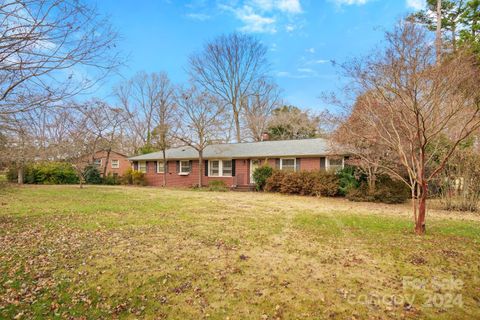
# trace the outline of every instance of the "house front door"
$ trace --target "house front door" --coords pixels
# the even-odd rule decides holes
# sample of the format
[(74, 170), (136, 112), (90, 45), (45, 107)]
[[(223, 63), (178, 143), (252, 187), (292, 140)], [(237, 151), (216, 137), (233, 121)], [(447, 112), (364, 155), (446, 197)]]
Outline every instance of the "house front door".
[(250, 162), (250, 184), (254, 184), (255, 182), (253, 178), (253, 173), (259, 166), (260, 168), (260, 160), (256, 159), (251, 159)]

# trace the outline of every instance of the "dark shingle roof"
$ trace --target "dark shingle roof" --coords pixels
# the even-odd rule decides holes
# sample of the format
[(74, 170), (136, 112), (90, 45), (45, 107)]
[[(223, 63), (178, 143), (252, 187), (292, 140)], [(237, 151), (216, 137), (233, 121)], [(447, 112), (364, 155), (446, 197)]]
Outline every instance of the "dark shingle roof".
[[(263, 158), (267, 157), (306, 156), (304, 157), (331, 155), (340, 153), (333, 150), (330, 146), (330, 141), (322, 138), (314, 139), (272, 141), (242, 143), (222, 144), (208, 145), (204, 151), (204, 159), (227, 158)], [(192, 159), (198, 158), (198, 152), (190, 146), (174, 148), (166, 150), (166, 158), (171, 160)], [(133, 161), (144, 160), (157, 160), (162, 159), (162, 152), (156, 152), (132, 157), (128, 158)]]

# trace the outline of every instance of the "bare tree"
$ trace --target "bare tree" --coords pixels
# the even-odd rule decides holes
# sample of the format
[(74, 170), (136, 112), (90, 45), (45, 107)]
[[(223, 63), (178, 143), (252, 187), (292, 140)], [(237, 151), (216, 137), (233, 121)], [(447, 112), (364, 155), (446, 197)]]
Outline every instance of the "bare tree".
[(254, 141), (262, 141), (264, 134), (267, 130), (267, 126), (272, 114), (273, 110), (279, 107), (281, 103), (278, 88), (275, 84), (262, 80), (257, 84), (255, 89), (251, 95), (245, 97), (242, 101), (242, 107), (244, 111), (245, 124), (249, 134), (247, 135)]
[[(390, 171), (396, 171), (398, 168), (398, 160), (390, 151), (384, 147), (380, 138), (371, 124), (372, 120), (367, 117), (365, 110), (366, 107), (363, 102), (367, 98), (363, 95), (358, 97), (354, 105), (344, 119), (336, 119), (340, 124), (336, 129), (332, 135), (332, 147), (334, 151), (337, 147), (343, 152), (347, 152), (353, 156), (348, 160), (349, 164), (353, 165), (366, 175), (369, 194), (373, 194), (376, 189), (376, 184), (378, 176), (385, 174), (390, 174)], [(382, 114), (381, 110), (377, 110), (376, 117), (381, 117), (387, 114)]]
[(174, 123), (176, 114), (175, 91), (166, 73), (161, 73), (153, 79), (159, 82), (157, 86), (155, 86), (158, 90), (157, 97), (158, 103), (155, 114), (155, 128), (153, 131), (154, 146), (162, 151), (164, 171), (163, 178), (163, 186), (166, 186), (167, 172), (167, 166), (166, 151), (171, 145), (175, 135), (173, 131), (176, 128)]
[(145, 72), (139, 72), (131, 79), (121, 84), (115, 89), (115, 93), (119, 101), (121, 108), (124, 109), (128, 117), (128, 126), (135, 141), (136, 153), (140, 148), (145, 152), (152, 152), (152, 135), (159, 122), (168, 120), (167, 111), (172, 104), (172, 89), (171, 84), (166, 74), (162, 73), (154, 73), (148, 74)]
[(200, 91), (193, 87), (188, 89), (180, 89), (176, 99), (178, 107), (178, 118), (177, 122), (180, 127), (176, 131), (176, 138), (187, 145), (193, 148), (198, 152), (199, 160), (198, 185), (202, 187), (202, 177), (203, 173), (202, 169), (204, 149), (210, 144), (221, 141), (224, 133), (225, 115), (225, 107), (217, 98), (205, 92)]
[[(358, 95), (364, 95), (362, 103), (362, 118), (375, 134), (364, 138), (368, 141), (381, 146), (396, 156), (405, 175), (400, 171), (389, 168), (390, 174), (405, 182), (412, 191), (412, 199), (416, 234), (425, 234), (426, 202), (429, 182), (439, 174), (458, 145), (480, 127), (480, 94), (478, 90), (479, 76), (473, 57), (460, 53), (437, 63), (435, 45), (428, 37), (424, 29), (411, 23), (401, 22), (393, 31), (386, 34), (386, 45), (385, 49), (344, 66), (347, 73), (352, 79), (352, 84)], [(438, 160), (437, 156), (442, 136), (447, 136), (452, 143)]]
[(5, 116), (62, 101), (78, 93), (91, 87), (118, 65), (118, 56), (114, 50), (116, 38), (116, 34), (105, 19), (101, 19), (96, 11), (79, 0), (4, 0), (0, 5), (0, 115)]
[(107, 154), (102, 174), (105, 178), (111, 153), (116, 145), (120, 127), (126, 122), (127, 116), (123, 110), (123, 109), (112, 107), (105, 102), (97, 99), (94, 99), (76, 107), (78, 111), (81, 115), (79, 119), (91, 140), (87, 142), (91, 144), (91, 161), (94, 161), (95, 152), (99, 150), (105, 150)]
[[(57, 131), (53, 123), (61, 124), (63, 119), (59, 117), (61, 108), (73, 96), (91, 88), (118, 66), (120, 62), (115, 48), (116, 34), (111, 28), (107, 20), (101, 18), (95, 10), (78, 0), (4, 0), (0, 4), (0, 130), (12, 144), (12, 150), (18, 147), (17, 158), (13, 157), (14, 152), (0, 154), (0, 160), (14, 162), (22, 171), (26, 161), (46, 159), (56, 149), (49, 134), (55, 133), (64, 136), (60, 127)], [(39, 110), (43, 108), (53, 111)]]
[(208, 43), (204, 46), (203, 51), (190, 57), (190, 67), (189, 72), (192, 79), (196, 85), (221, 99), (226, 104), (230, 106), (235, 127), (236, 139), (238, 143), (242, 140), (241, 125), (242, 101), (245, 97), (249, 96), (256, 83), (266, 77), (268, 66), (266, 58), (267, 48), (252, 36), (243, 34), (233, 33), (233, 34), (221, 36)]

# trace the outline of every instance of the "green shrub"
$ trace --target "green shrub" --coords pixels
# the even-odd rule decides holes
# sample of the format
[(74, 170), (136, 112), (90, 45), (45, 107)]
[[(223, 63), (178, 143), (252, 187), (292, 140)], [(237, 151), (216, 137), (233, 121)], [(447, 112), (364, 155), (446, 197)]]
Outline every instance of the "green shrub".
[(83, 172), (83, 176), (86, 184), (100, 184), (103, 182), (102, 179), (100, 172), (97, 166), (93, 164), (88, 164), (85, 168)]
[(103, 179), (103, 184), (108, 185), (119, 185), (121, 181), (121, 177), (117, 176), (119, 175), (114, 175), (111, 173), (110, 173), (105, 177)]
[(127, 185), (132, 185), (145, 186), (146, 184), (145, 174), (139, 171), (136, 171), (130, 168), (121, 179), (121, 183)]
[(267, 181), (265, 188), (266, 191), (273, 192), (279, 192), (289, 194), (294, 194), (314, 196), (334, 196), (338, 194), (339, 180), (335, 174), (323, 171), (312, 171), (290, 172), (284, 172), (275, 170)]
[(17, 167), (12, 166), (12, 167), (9, 168), (6, 174), (7, 181), (10, 182), (17, 182), (18, 180), (18, 176)]
[(366, 183), (364, 182), (357, 188), (349, 190), (346, 195), (348, 199), (352, 201), (367, 202), (378, 202), (390, 204), (403, 203), (411, 197), (409, 188), (401, 181), (394, 180), (387, 176), (380, 176), (377, 180), (375, 191), (370, 192)]
[[(41, 162), (39, 163), (30, 164), (24, 167), (24, 183), (31, 184), (75, 184), (79, 182), (78, 176), (74, 168), (70, 163), (62, 162)], [(7, 174), (7, 179), (12, 182), (17, 182), (17, 167), (11, 167)]]
[(210, 180), (208, 184), (208, 190), (211, 191), (227, 191), (228, 189), (224, 181), (220, 180)]
[(273, 172), (273, 168), (267, 165), (263, 165), (263, 166), (257, 168), (253, 173), (253, 177), (257, 191), (259, 191), (264, 190), (266, 183), (267, 179), (271, 176)]
[(354, 189), (358, 189), (360, 185), (360, 181), (356, 179), (356, 172), (355, 167), (351, 166), (347, 166), (341, 170), (337, 171), (337, 175), (339, 179), (339, 195), (346, 196), (349, 191)]

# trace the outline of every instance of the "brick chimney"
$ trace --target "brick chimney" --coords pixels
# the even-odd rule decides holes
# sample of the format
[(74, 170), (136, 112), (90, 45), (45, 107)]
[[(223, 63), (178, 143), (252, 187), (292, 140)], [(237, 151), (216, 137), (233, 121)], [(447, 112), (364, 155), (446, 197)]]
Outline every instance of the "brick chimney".
[(261, 138), (262, 141), (268, 141), (269, 139), (269, 134), (267, 132), (263, 132)]

